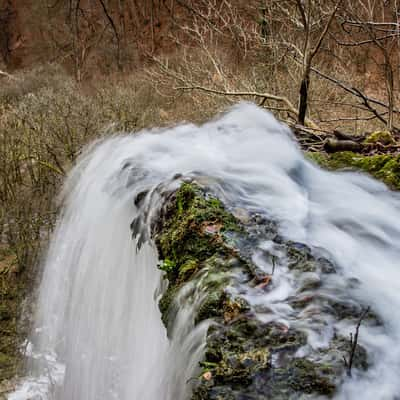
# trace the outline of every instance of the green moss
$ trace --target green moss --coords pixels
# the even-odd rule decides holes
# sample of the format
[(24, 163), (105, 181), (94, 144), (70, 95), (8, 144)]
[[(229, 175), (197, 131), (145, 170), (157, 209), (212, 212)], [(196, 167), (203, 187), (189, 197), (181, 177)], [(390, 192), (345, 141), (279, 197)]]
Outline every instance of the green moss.
[[(169, 285), (159, 304), (164, 324), (170, 328), (175, 318), (178, 305), (174, 300), (179, 296), (179, 301), (193, 303), (196, 307), (194, 318), (195, 324), (212, 317), (214, 321), (207, 330), (204, 358), (200, 364), (203, 373), (193, 378), (195, 385), (191, 400), (242, 398), (273, 398), (285, 400), (311, 394), (330, 396), (335, 392), (334, 382), (341, 376), (344, 366), (341, 357), (334, 367), (325, 363), (327, 357), (309, 360), (296, 358), (297, 351), (308, 342), (306, 333), (278, 322), (263, 322), (257, 319), (247, 303), (240, 295), (234, 296), (227, 290), (233, 277), (233, 271), (242, 271), (241, 279), (254, 283), (256, 275), (248, 262), (240, 254), (240, 243), (251, 246), (253, 242), (246, 242), (248, 235), (218, 199), (209, 196), (196, 185), (184, 183), (168, 200), (155, 230), (154, 236), (160, 255), (164, 260), (162, 267), (169, 279)], [(279, 245), (286, 254), (294, 274), (322, 270), (325, 264), (312, 256), (311, 249), (300, 243), (282, 240)], [(189, 290), (180, 291), (184, 287)], [(199, 305), (199, 297), (203, 297)]]
[(208, 371), (210, 371), (217, 368), (218, 367), (218, 363), (203, 361), (199, 362), (199, 364), (202, 369), (202, 374), (203, 374)]
[(199, 262), (195, 259), (189, 259), (180, 267), (179, 271), (179, 275), (178, 277), (179, 281), (186, 281), (197, 271), (199, 267)]
[(229, 321), (222, 330), (210, 327), (207, 337), (206, 361), (218, 363), (234, 354), (240, 354), (250, 352), (262, 348), (268, 349), (282, 353), (287, 352), (291, 354), (307, 342), (306, 335), (302, 332), (291, 329), (284, 329), (278, 324), (274, 323), (262, 324), (250, 316), (242, 314), (240, 318)]
[(168, 260), (168, 280), (175, 281), (178, 277), (183, 278), (198, 268), (200, 263), (218, 252), (224, 252), (223, 235), (226, 231), (238, 230), (239, 226), (233, 216), (227, 212), (221, 202), (214, 198), (207, 198), (196, 185), (184, 183), (176, 193), (176, 198), (169, 210), (160, 235), (156, 239), (163, 260)]
[(222, 289), (215, 291), (210, 291), (202, 303), (199, 309), (196, 314), (195, 322), (196, 324), (203, 320), (214, 317), (221, 317), (223, 313), (223, 309), (222, 306), (224, 301), (225, 295), (224, 291)]
[(230, 353), (224, 354), (224, 356), (220, 363), (215, 367), (213, 371), (216, 381), (220, 384), (224, 384), (237, 381), (243, 384), (259, 371), (265, 369), (269, 369), (271, 362), (271, 355), (268, 348), (259, 348), (257, 349), (253, 349), (249, 351), (240, 353)]
[(202, 304), (196, 317), (196, 322), (218, 315), (222, 312), (223, 290), (220, 289), (228, 283), (229, 261), (231, 257), (232, 249), (226, 243), (226, 236), (231, 232), (239, 232), (241, 228), (234, 216), (226, 210), (221, 201), (204, 193), (200, 187), (195, 184), (183, 183), (169, 203), (165, 214), (160, 221), (160, 225), (156, 229), (155, 239), (160, 256), (163, 261), (159, 268), (166, 272), (169, 283), (168, 289), (162, 298), (159, 305), (164, 323), (168, 320), (172, 299), (182, 285), (189, 280), (197, 273), (202, 270), (206, 271), (201, 280), (201, 284), (209, 293)]
[(391, 189), (400, 190), (400, 155), (378, 155), (366, 156), (351, 152), (339, 152), (329, 155), (322, 153), (307, 153), (307, 157), (321, 166), (321, 167), (332, 170), (336, 170), (346, 168), (351, 168), (365, 172), (380, 180), (390, 187)]
[(178, 291), (179, 287), (180, 286), (174, 286), (170, 285), (161, 298), (158, 305), (161, 313), (161, 318), (165, 326), (167, 326), (168, 325), (170, 309), (172, 303)]
[(386, 162), (384, 166), (376, 173), (376, 177), (385, 182), (389, 186), (395, 189), (400, 190), (400, 157), (398, 156), (393, 158)]
[[(306, 334), (292, 329), (286, 329), (278, 323), (272, 323), (262, 324), (258, 321), (250, 318), (243, 317), (222, 327), (211, 326), (207, 335), (207, 342), (205, 360), (201, 364), (204, 370), (210, 372), (208, 379), (212, 379), (211, 383), (200, 378), (200, 385), (193, 398), (198, 399), (207, 399), (209, 394), (230, 388), (237, 388), (241, 394), (247, 393), (250, 398), (277, 398), (281, 399), (300, 398), (300, 394), (318, 394), (330, 396), (335, 392), (335, 386), (332, 380), (337, 376), (329, 364), (293, 357), (297, 350), (307, 342)], [(279, 360), (278, 365), (272, 363), (273, 353)], [(208, 393), (206, 387), (210, 388)]]
[(173, 282), (181, 275), (182, 268), (187, 272), (217, 252), (226, 250), (222, 244), (224, 231), (236, 231), (240, 229), (236, 220), (230, 213), (226, 211), (223, 205), (218, 199), (206, 197), (199, 187), (193, 184), (183, 183), (176, 193), (176, 199), (170, 208), (161, 233), (156, 239), (162, 258), (170, 260), (170, 265), (174, 264), (174, 268), (170, 268), (168, 272), (168, 279)]
[(175, 270), (176, 268), (176, 263), (168, 258), (163, 260), (162, 261), (159, 266), (159, 269), (167, 273), (168, 274)]
[(386, 145), (395, 144), (395, 140), (392, 134), (388, 131), (376, 131), (367, 136), (367, 137), (364, 142), (366, 144), (375, 144), (380, 143), (384, 145)]
[(209, 290), (216, 290), (219, 288), (226, 286), (229, 282), (229, 277), (227, 273), (229, 271), (230, 267), (229, 259), (223, 259), (218, 256), (212, 256), (203, 263), (203, 268), (207, 270), (207, 272), (202, 280), (202, 286), (207, 288)]
[(196, 195), (196, 191), (192, 185), (187, 183), (183, 183), (177, 192), (176, 195), (176, 201), (177, 215), (181, 215), (185, 209), (188, 209), (191, 203), (195, 197)]
[(325, 153), (319, 152), (306, 152), (305, 155), (306, 158), (324, 168), (330, 168), (329, 160), (329, 156)]
[(331, 374), (332, 372), (329, 366), (314, 363), (305, 359), (298, 358), (293, 360), (289, 367), (288, 384), (294, 391), (308, 393), (318, 393), (322, 395), (332, 395), (335, 390), (335, 386), (325, 375)]

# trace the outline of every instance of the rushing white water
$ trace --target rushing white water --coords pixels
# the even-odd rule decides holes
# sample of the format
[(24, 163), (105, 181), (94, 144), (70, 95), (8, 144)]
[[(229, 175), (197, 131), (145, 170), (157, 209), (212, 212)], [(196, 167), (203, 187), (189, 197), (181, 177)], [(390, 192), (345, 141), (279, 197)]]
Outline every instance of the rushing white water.
[[(100, 400), (176, 400), (188, 398), (190, 378), (196, 375), (196, 364), (201, 357), (206, 325), (193, 329), (192, 312), (182, 292), (181, 307), (170, 340), (166, 335), (156, 303), (161, 289), (161, 273), (156, 269), (157, 253), (149, 241), (137, 253), (129, 225), (139, 212), (134, 203), (136, 195), (169, 181), (177, 174), (207, 176), (227, 203), (266, 215), (278, 221), (282, 234), (293, 240), (324, 249), (340, 268), (339, 274), (345, 278), (356, 278), (359, 284), (347, 289), (349, 296), (371, 306), (384, 322), (383, 327), (361, 327), (359, 342), (366, 347), (371, 356), (372, 368), (345, 381), (337, 395), (338, 399), (358, 400), (361, 392), (364, 400), (391, 400), (400, 396), (400, 319), (397, 314), (400, 309), (400, 209), (399, 194), (389, 191), (385, 186), (362, 174), (347, 172), (335, 173), (323, 171), (306, 160), (286, 129), (269, 114), (246, 102), (237, 106), (219, 119), (201, 126), (184, 125), (164, 131), (153, 131), (114, 137), (94, 145), (82, 158), (68, 179), (64, 191), (65, 207), (50, 246), (40, 292), (39, 312), (31, 354), (34, 359), (32, 374), (9, 399)], [(289, 309), (281, 306), (295, 289), (292, 282), (279, 274), (280, 285), (263, 297), (249, 297), (253, 304), (268, 301), (278, 317), (291, 325)], [(323, 334), (309, 330), (310, 347), (324, 346), (335, 330), (347, 335), (353, 328), (344, 321), (326, 320)]]

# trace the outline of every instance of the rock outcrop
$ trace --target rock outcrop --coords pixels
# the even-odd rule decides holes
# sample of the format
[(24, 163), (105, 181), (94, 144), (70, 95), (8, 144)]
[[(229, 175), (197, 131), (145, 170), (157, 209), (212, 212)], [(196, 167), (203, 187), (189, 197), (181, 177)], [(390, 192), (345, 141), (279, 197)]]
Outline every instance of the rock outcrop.
[(400, 156), (397, 154), (387, 154), (365, 155), (348, 151), (343, 152), (339, 152), (328, 155), (320, 152), (313, 152), (307, 153), (308, 157), (322, 167), (331, 170), (337, 170), (350, 169), (367, 173), (373, 177), (383, 182), (390, 188), (394, 190), (400, 190)]
[[(195, 311), (195, 324), (208, 319), (212, 321), (207, 332), (205, 355), (194, 385), (192, 400), (211, 399), (300, 399), (311, 395), (331, 397), (348, 373), (344, 359), (348, 359), (351, 349), (350, 340), (333, 331), (325, 335), (326, 343), (315, 346), (311, 336), (321, 332), (334, 321), (346, 319), (356, 324), (364, 307), (346, 296), (346, 287), (357, 283), (347, 282), (336, 273), (336, 266), (329, 260), (303, 244), (291, 242), (280, 236), (275, 223), (259, 215), (252, 215), (243, 210), (228, 210), (221, 201), (194, 182), (182, 184), (179, 189), (169, 194), (159, 217), (153, 226), (152, 232), (161, 260), (160, 268), (165, 271), (168, 286), (159, 303), (165, 325), (171, 330), (177, 311), (174, 302), (180, 290), (195, 280), (197, 289), (202, 292), (201, 300)], [(280, 284), (283, 276), (291, 281), (294, 289), (280, 305), (286, 317), (279, 317), (273, 304), (266, 301), (257, 301)], [(357, 345), (354, 352), (353, 368), (363, 370), (368, 368), (367, 350)], [(377, 318), (369, 312), (366, 323), (378, 324)], [(254, 261), (256, 254), (264, 260), (264, 268)], [(338, 283), (333, 292), (330, 282), (333, 276)]]

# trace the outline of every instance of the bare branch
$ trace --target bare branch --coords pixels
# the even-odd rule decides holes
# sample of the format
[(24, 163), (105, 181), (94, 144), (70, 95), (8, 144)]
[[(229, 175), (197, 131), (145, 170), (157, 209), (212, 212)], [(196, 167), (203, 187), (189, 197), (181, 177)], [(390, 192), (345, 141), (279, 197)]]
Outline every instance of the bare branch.
[(373, 39), (369, 39), (361, 41), (355, 42), (345, 42), (339, 41), (334, 35), (330, 35), (335, 41), (338, 45), (345, 46), (349, 47), (354, 46), (359, 46), (373, 43), (377, 41), (382, 41), (390, 38), (394, 38), (400, 36), (398, 35), (400, 34), (396, 33), (395, 34), (391, 34)]
[(312, 60), (319, 50), (326, 35), (328, 31), (336, 13), (338, 11), (339, 7), (343, 0), (338, 0), (333, 10), (330, 15), (329, 19), (325, 25), (324, 29), (319, 38), (316, 44), (310, 54), (310, 60)]
[(352, 333), (350, 333), (350, 343), (349, 358), (347, 361), (345, 358), (345, 365), (347, 369), (347, 374), (350, 378), (352, 375), (352, 368), (355, 354), (357, 346), (359, 334), (359, 330), (362, 322), (368, 313), (370, 309), (369, 305), (362, 313), (358, 321), (354, 337)]
[(104, 13), (108, 21), (111, 26), (115, 36), (117, 43), (117, 59), (118, 67), (122, 69), (121, 59), (120, 38), (120, 36), (117, 28), (111, 15), (108, 11), (106, 6), (103, 0), (99, 0), (100, 3), (102, 7)]
[[(388, 105), (379, 100), (370, 97), (363, 94), (360, 90), (350, 86), (339, 80), (322, 72), (314, 67), (311, 67), (311, 71), (318, 75), (319, 76), (333, 83), (341, 88), (347, 92), (357, 97), (361, 97), (361, 98), (366, 100), (370, 103), (375, 104), (381, 106), (388, 109)], [(400, 111), (399, 110), (395, 110), (396, 113), (400, 113)]]
[(301, 0), (296, 0), (296, 3), (300, 13), (304, 29), (307, 29), (307, 26), (308, 24), (304, 8), (302, 3)]
[[(297, 109), (287, 98), (283, 96), (279, 96), (269, 93), (264, 93), (245, 91), (235, 92), (218, 90), (197, 85), (192, 86), (183, 86), (174, 88), (177, 90), (199, 90), (208, 93), (225, 96), (246, 97), (258, 97), (271, 100), (277, 101), (286, 104), (288, 111), (292, 112), (293, 114), (297, 115)], [(306, 124), (313, 128), (320, 129), (314, 122), (307, 118)]]

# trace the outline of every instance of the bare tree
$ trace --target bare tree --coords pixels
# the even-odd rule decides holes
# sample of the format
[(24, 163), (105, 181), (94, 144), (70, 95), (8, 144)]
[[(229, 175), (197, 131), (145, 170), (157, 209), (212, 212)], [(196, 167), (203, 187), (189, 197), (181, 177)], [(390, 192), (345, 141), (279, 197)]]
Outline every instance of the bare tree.
[(352, 48), (372, 48), (376, 50), (377, 56), (376, 63), (381, 70), (385, 81), (388, 107), (388, 114), (386, 120), (387, 129), (391, 132), (394, 128), (394, 115), (396, 106), (395, 89), (395, 65), (398, 61), (400, 30), (397, 1), (382, 2), (357, 0), (358, 1), (348, 1), (340, 16), (341, 27), (346, 40), (335, 40), (342, 46)]
[(294, 53), (295, 58), (301, 66), (300, 82), (299, 87), (298, 116), (298, 123), (304, 126), (308, 108), (311, 77), (311, 70), (314, 60), (319, 53), (323, 43), (327, 36), (337, 12), (343, 0), (338, 0), (334, 3), (315, 0), (291, 0), (279, 1), (277, 0), (270, 3), (266, 8), (270, 27), (271, 25), (270, 41), (274, 46), (278, 45), (282, 52), (285, 47)]
[(60, 60), (72, 59), (76, 80), (80, 82), (86, 75), (90, 67), (98, 69), (98, 64), (111, 66), (116, 65), (119, 70), (123, 70), (126, 44), (126, 17), (131, 10), (132, 4), (126, 0), (118, 0), (114, 1), (106, 0), (62, 0), (55, 2), (51, 2), (42, 10), (47, 11), (46, 23), (42, 23), (46, 38), (51, 40), (55, 53), (55, 59)]
[[(119, 31), (110, 11), (106, 4), (105, 0), (99, 0), (100, 3), (105, 16), (111, 28), (116, 40), (117, 46), (117, 64), (119, 69), (122, 70), (121, 48), (121, 40)], [(118, 8), (119, 14), (121, 17), (121, 13), (123, 13), (122, 4), (121, 0), (118, 3)]]
[(332, 10), (328, 15), (326, 22), (322, 25), (323, 27), (322, 31), (315, 42), (316, 43), (312, 43), (311, 36), (312, 0), (307, 0), (307, 6), (306, 8), (301, 0), (296, 0), (297, 5), (301, 16), (301, 21), (304, 31), (304, 43), (302, 55), (303, 60), (302, 75), (299, 94), (299, 101), (298, 122), (302, 125), (304, 125), (307, 110), (310, 81), (311, 68), (313, 60), (317, 54), (328, 32), (334, 17), (342, 1), (343, 0), (338, 0)]

